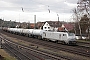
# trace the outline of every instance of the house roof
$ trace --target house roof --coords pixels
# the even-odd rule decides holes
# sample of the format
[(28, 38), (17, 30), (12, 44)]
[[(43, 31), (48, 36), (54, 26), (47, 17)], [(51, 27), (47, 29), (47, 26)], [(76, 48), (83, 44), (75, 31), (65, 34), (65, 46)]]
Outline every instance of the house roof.
[(37, 22), (36, 27), (39, 28), (43, 26), (45, 22)]
[(67, 24), (63, 24), (63, 27), (67, 29), (69, 31), (74, 29), (74, 25), (72, 24), (65, 23)]
[(61, 27), (62, 23), (57, 21), (45, 21), (52, 27)]
[(33, 28), (34, 28), (35, 23), (34, 25), (34, 23), (30, 23), (30, 27)]
[(62, 27), (59, 27), (58, 30), (59, 31), (63, 31), (66, 30)]

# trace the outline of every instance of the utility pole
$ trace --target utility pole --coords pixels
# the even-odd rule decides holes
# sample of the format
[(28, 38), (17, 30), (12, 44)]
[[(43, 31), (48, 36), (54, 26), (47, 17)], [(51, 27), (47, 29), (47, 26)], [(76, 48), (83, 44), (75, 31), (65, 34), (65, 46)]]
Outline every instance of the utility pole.
[(58, 17), (58, 26), (59, 24), (59, 15)]
[(57, 13), (58, 21), (58, 28), (59, 26), (59, 15)]
[(34, 29), (36, 29), (36, 15), (34, 15)]

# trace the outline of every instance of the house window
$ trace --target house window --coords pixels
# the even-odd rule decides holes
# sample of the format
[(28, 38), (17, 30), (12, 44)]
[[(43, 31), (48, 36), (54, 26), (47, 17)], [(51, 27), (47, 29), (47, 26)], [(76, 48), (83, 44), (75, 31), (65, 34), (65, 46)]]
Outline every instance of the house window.
[(47, 25), (48, 27), (48, 24)]
[(50, 27), (47, 28), (50, 29)]
[(45, 28), (46, 30), (46, 27)]

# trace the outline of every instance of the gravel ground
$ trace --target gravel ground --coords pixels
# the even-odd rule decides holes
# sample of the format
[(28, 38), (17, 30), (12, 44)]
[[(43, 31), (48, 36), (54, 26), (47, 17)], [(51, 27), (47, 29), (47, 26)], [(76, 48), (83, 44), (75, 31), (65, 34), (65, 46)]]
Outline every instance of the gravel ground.
[(0, 60), (4, 60), (4, 56), (3, 58), (0, 54)]
[[(71, 57), (74, 58), (72, 57), (77, 58), (80, 60), (90, 60), (90, 58), (82, 57), (83, 56), (78, 56), (74, 54), (71, 54), (67, 52), (61, 51), (55, 51), (51, 49), (46, 48), (48, 47), (39, 46), (39, 48), (37, 49), (39, 49), (52, 52), (55, 53), (60, 53), (60, 55), (69, 56), (67, 57)], [(3, 35), (10, 39), (16, 42), (29, 46), (30, 46), (35, 48), (39, 45), (35, 44), (25, 41), (23, 41), (19, 39), (7, 36), (8, 35)]]
[(0, 49), (0, 60), (16, 60), (14, 57), (10, 56), (11, 55), (7, 53), (4, 49)]

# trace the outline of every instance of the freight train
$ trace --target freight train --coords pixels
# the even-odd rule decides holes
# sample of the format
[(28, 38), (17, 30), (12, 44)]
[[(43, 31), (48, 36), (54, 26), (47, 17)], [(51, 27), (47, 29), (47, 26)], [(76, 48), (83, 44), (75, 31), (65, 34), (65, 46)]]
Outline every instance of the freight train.
[(56, 32), (50, 31), (46, 31), (39, 29), (30, 29), (16, 28), (3, 28), (3, 30), (14, 34), (22, 35), (30, 37), (32, 37), (44, 40), (57, 42), (57, 43), (70, 44), (76, 44), (75, 34), (74, 33), (64, 32)]

